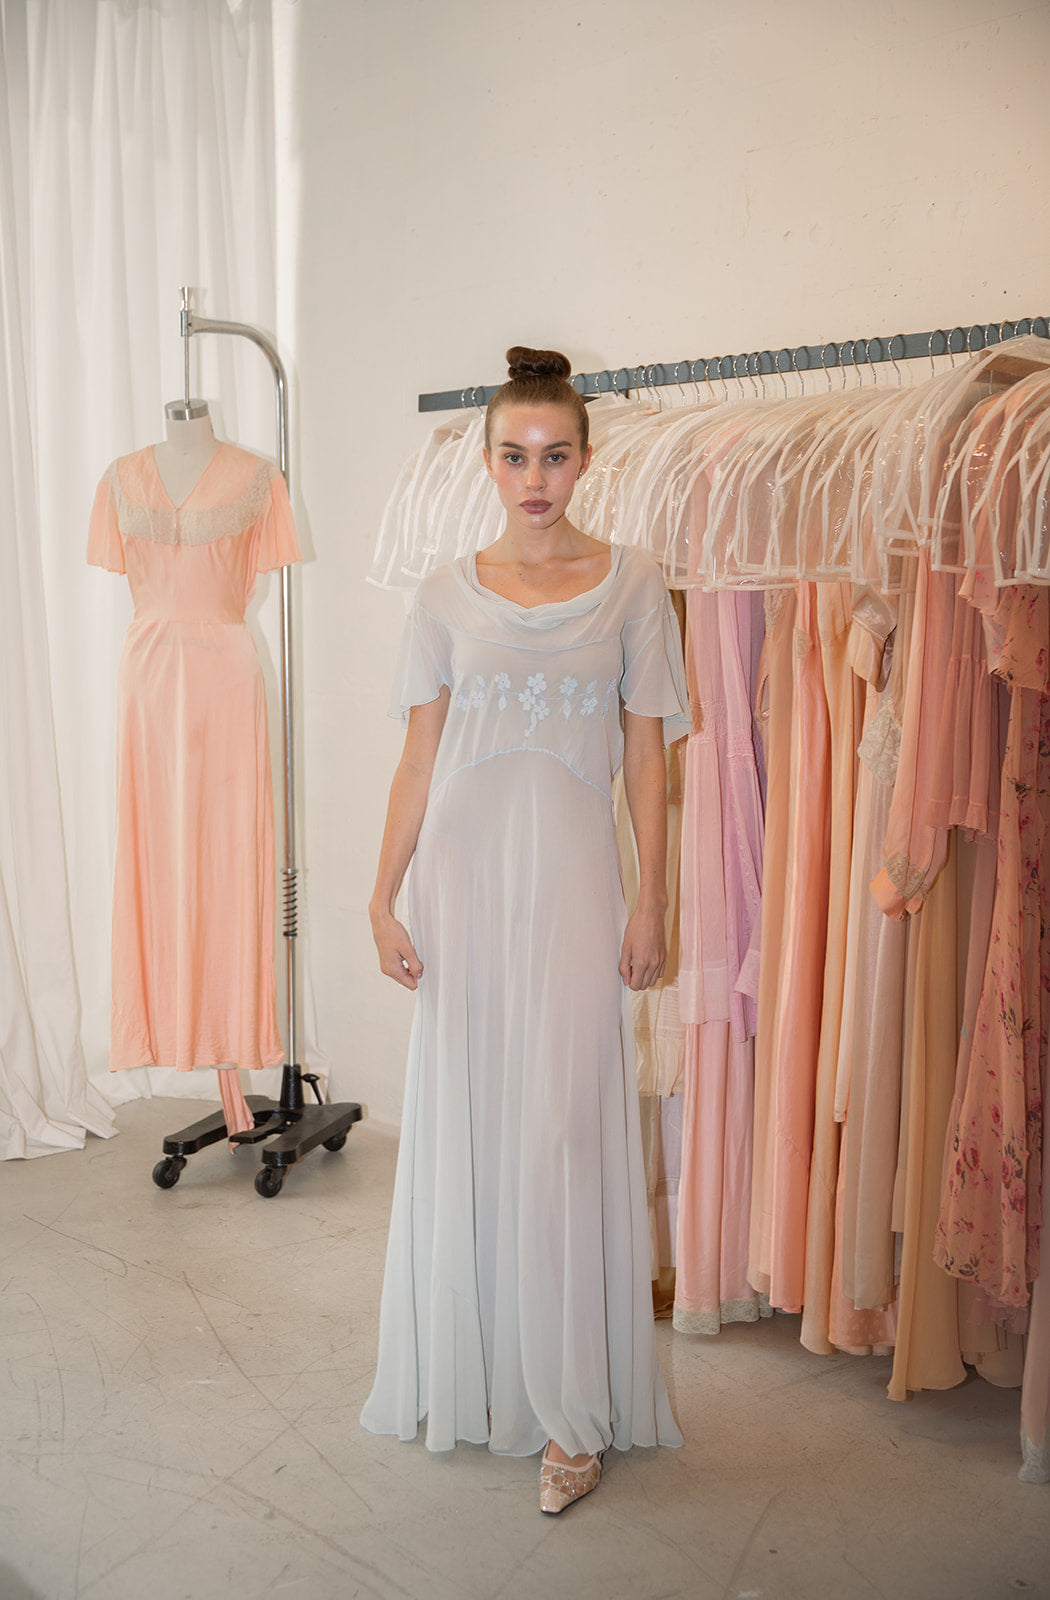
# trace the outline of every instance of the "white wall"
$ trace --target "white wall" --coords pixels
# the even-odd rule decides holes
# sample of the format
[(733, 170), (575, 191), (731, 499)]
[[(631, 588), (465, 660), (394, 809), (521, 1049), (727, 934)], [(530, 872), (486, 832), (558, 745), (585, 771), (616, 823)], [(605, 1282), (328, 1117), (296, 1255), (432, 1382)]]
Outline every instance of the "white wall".
[(555, 344), (582, 370), (1047, 313), (1050, 207), (1042, 177), (1050, 112), (1050, 6), (1006, 0), (534, 0), (279, 0), (285, 71), (299, 128), (286, 147), (283, 337), (297, 376), (300, 514), (313, 561), (303, 572), (305, 862), (319, 1036), (332, 1068), (333, 1095), (362, 1099), (375, 1117), (398, 1117), (411, 998), (377, 975), (366, 916), (385, 799), (401, 736), (384, 715), (403, 602), (364, 584), (379, 516), (396, 469), (436, 419), (416, 415), (417, 393), (500, 380), (509, 343)]

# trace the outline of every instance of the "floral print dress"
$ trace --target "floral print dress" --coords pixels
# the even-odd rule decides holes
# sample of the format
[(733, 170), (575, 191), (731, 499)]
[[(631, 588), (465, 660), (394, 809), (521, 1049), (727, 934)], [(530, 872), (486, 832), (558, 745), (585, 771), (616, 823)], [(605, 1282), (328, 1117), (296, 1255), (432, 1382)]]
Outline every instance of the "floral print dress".
[(1038, 1269), (1041, 1214), (1042, 1084), (1045, 1077), (1050, 997), (1050, 591), (1020, 585), (1004, 591), (993, 620), (998, 672), (1011, 689), (1011, 710), (1002, 778), (997, 884), (990, 945), (967, 1078), (950, 1120), (935, 1257), (950, 1275), (976, 1283), (1005, 1314), (1025, 1308)]

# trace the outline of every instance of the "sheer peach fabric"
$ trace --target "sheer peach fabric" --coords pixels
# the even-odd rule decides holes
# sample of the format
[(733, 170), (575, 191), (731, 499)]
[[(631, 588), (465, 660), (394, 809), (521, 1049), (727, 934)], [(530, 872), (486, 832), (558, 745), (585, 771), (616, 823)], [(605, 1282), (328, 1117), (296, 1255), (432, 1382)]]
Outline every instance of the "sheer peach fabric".
[(163, 487), (151, 447), (114, 461), (99, 486), (90, 527), (88, 560), (129, 579), (136, 608), (120, 663), (117, 694), (117, 847), (112, 934), (111, 1071), (148, 1064), (178, 1068), (274, 1065), (284, 1058), (276, 1020), (274, 965), (273, 814), (264, 683), (245, 613), (259, 573), (300, 559), (285, 483), (273, 464), (223, 442), (182, 504), (175, 507)]
[(766, 631), (755, 701), (757, 720), (762, 733), (767, 778), (761, 919), (761, 949), (755, 1063), (755, 1106), (751, 1211), (749, 1227), (748, 1281), (761, 1293), (769, 1294), (771, 1274), (773, 1141), (775, 1133), (775, 1026), (781, 959), (785, 946), (791, 793), (791, 737), (794, 637), (797, 597), (794, 589), (766, 593)]
[(929, 825), (926, 808), (933, 789), (932, 777), (937, 755), (951, 647), (955, 594), (953, 575), (931, 571), (929, 552), (923, 552), (919, 559), (913, 633), (904, 706), (900, 765), (891, 805), (884, 850), (884, 865), (870, 887), (885, 914), (896, 917), (918, 910), (947, 857), (947, 830)]
[(814, 1130), (807, 1210), (804, 1302), (801, 1342), (817, 1354), (830, 1352), (828, 1333), (832, 1307), (839, 1166), (840, 1125), (835, 1118), (835, 1090), (844, 999), (855, 795), (856, 750), (861, 728), (863, 685), (852, 669), (848, 652), (852, 622), (852, 594), (850, 584), (819, 584), (817, 592), (818, 631), (829, 728), (829, 788), (830, 810), (828, 906), (818, 1053), (814, 1091)]
[(815, 1093), (827, 934), (831, 765), (830, 729), (818, 635), (817, 584), (799, 584), (794, 650), (787, 910), (774, 1025), (772, 1165), (770, 1183), (770, 1301), (776, 1308), (799, 1312), (804, 1298), (806, 1220), (813, 1141)]
[(956, 1286), (933, 1262), (932, 1246), (937, 1217), (940, 1162), (952, 1093), (961, 1008), (957, 969), (957, 850), (949, 850), (948, 860), (928, 894), (909, 934), (902, 1095), (902, 1145), (893, 1226), (902, 1235), (897, 1337), (888, 1397), (906, 1399), (908, 1390), (952, 1387), (966, 1377), (960, 1350)]
[[(906, 592), (893, 613), (874, 607), (871, 598), (856, 598), (851, 640), (851, 662), (869, 687), (865, 726), (860, 745), (857, 814), (855, 818), (847, 1011), (841, 1036), (836, 1112), (846, 1122), (848, 1134), (840, 1160), (842, 1226), (841, 1275), (844, 1294), (857, 1309), (885, 1308), (895, 1297), (895, 1242), (890, 1221), (899, 1132), (901, 1053), (907, 923), (885, 917), (867, 887), (882, 861), (882, 850), (897, 768), (915, 594)], [(891, 646), (886, 642), (895, 620)], [(886, 677), (881, 693), (874, 687)]]

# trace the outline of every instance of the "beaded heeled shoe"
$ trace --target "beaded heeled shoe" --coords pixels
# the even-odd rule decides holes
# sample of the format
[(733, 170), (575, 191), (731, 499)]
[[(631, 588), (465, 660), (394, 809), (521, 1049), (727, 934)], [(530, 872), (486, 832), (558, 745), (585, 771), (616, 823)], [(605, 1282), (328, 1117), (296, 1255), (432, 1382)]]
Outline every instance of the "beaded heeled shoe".
[(594, 1454), (579, 1468), (549, 1460), (546, 1449), (541, 1462), (540, 1483), (540, 1510), (546, 1514), (558, 1514), (597, 1487), (601, 1476), (602, 1451)]

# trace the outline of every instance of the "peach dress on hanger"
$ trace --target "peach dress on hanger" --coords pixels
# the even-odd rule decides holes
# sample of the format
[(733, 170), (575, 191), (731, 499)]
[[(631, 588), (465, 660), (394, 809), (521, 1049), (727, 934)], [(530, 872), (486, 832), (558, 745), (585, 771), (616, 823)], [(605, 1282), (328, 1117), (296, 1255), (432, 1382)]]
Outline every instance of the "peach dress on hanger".
[(112, 937), (111, 1070), (153, 1065), (178, 1068), (276, 1065), (284, 1059), (276, 1015), (274, 960), (274, 824), (263, 672), (244, 616), (260, 573), (301, 559), (284, 479), (270, 462), (223, 441), (186, 498), (176, 508), (163, 486), (151, 446), (114, 461), (99, 484), (90, 525), (88, 561), (129, 579), (136, 610), (125, 639), (117, 684), (117, 825)]
[(753, 1161), (747, 1280), (759, 1293), (770, 1295), (772, 1251), (772, 1189), (776, 1112), (775, 1089), (775, 1028), (782, 959), (786, 945), (787, 891), (790, 842), (793, 660), (797, 598), (796, 588), (766, 591), (764, 604), (766, 628), (755, 699), (756, 720), (762, 735), (767, 779), (762, 872), (761, 944), (755, 1061)]
[[(818, 586), (814, 583), (799, 583), (794, 648), (787, 909), (774, 1029), (772, 1162), (769, 1189), (770, 1215), (770, 1302), (778, 1310), (801, 1311), (804, 1298), (807, 1217), (828, 919), (831, 763), (831, 737), (818, 632)], [(769, 952), (763, 935), (763, 966)]]

